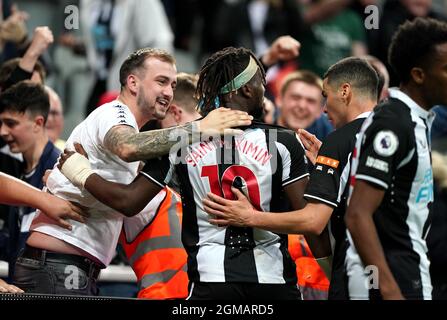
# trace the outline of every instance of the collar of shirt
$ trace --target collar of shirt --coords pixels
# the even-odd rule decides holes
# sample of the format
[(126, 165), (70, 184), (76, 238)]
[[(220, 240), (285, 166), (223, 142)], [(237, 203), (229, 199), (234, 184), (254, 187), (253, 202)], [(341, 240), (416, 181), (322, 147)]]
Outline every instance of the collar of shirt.
[(371, 111), (367, 111), (367, 112), (362, 113), (358, 115), (355, 119), (366, 118), (368, 118), (371, 113)]
[(403, 102), (420, 117), (427, 120), (430, 125), (430, 127), (435, 117), (435, 113), (433, 111), (429, 111), (425, 110), (420, 106), (411, 98), (406, 94), (399, 89), (397, 88), (390, 88), (389, 90), (389, 94), (391, 98), (394, 98), (399, 100)]

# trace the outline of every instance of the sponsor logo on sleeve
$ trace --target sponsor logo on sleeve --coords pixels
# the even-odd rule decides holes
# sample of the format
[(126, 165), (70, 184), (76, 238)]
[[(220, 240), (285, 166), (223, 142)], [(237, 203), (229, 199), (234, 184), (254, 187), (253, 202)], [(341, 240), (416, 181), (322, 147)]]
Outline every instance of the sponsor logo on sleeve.
[(376, 134), (373, 145), (376, 153), (381, 156), (388, 157), (394, 154), (397, 150), (399, 145), (399, 141), (396, 135), (391, 131), (385, 130), (387, 131), (381, 131)]
[(370, 156), (368, 156), (367, 159), (365, 166), (370, 167), (386, 173), (390, 172), (389, 171), (389, 167), (388, 163), (382, 160), (374, 158)]
[(339, 165), (339, 161), (328, 157), (322, 156), (318, 156), (316, 162), (317, 163), (325, 165), (331, 167), (335, 169), (337, 169)]

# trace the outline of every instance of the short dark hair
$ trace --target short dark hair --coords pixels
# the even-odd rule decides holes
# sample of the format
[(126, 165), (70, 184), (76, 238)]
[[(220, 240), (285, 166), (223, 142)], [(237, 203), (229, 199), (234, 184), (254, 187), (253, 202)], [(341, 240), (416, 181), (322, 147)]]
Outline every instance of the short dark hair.
[(298, 70), (300, 71), (295, 71), (287, 75), (283, 81), (280, 90), (281, 96), (284, 96), (285, 93), (292, 82), (297, 81), (303, 82), (309, 85), (315, 86), (321, 90), (322, 90), (322, 80), (319, 76), (312, 72), (307, 70)]
[(168, 63), (175, 64), (175, 58), (171, 54), (166, 51), (162, 49), (147, 48), (143, 48), (136, 51), (130, 54), (126, 59), (121, 66), (120, 71), (120, 83), (123, 88), (126, 84), (127, 78), (129, 75), (137, 70), (143, 69), (146, 59), (152, 57)]
[(195, 93), (197, 86), (197, 79), (198, 81), (197, 75), (190, 74), (186, 73), (177, 73), (177, 81), (176, 88), (174, 94), (173, 102), (177, 102), (184, 110), (190, 113), (194, 113), (196, 109), (198, 101), (197, 96), (196, 98)]
[(353, 57), (349, 57), (339, 61), (330, 67), (323, 77), (323, 78), (327, 78), (329, 84), (333, 87), (338, 87), (343, 83), (347, 82), (360, 93), (376, 101), (378, 94), (378, 75), (374, 68), (364, 59)]
[(397, 31), (393, 36), (388, 53), (388, 61), (391, 66), (402, 83), (407, 83), (410, 79), (410, 72), (413, 67), (427, 66), (431, 62), (436, 45), (444, 43), (447, 43), (447, 23), (429, 18), (417, 18), (412, 21), (408, 21), (401, 25)]
[(222, 87), (231, 81), (246, 68), (250, 61), (250, 56), (254, 59), (260, 69), (263, 83), (265, 84), (265, 73), (262, 65), (251, 50), (244, 48), (227, 47), (215, 53), (206, 60), (200, 71), (197, 85), (196, 96), (200, 99), (203, 106), (200, 114), (205, 115), (214, 109), (214, 102), (217, 97), (223, 96), (220, 92)]
[[(15, 58), (5, 61), (0, 67), (0, 87), (3, 92), (5, 90), (16, 83), (11, 83), (11, 76), (14, 70), (19, 67), (19, 65), (21, 58)], [(40, 76), (44, 82), (46, 76), (46, 72), (44, 66), (40, 61), (37, 61), (34, 67), (33, 72), (37, 72)]]
[(0, 94), (0, 113), (7, 111), (21, 113), (29, 112), (35, 115), (42, 115), (44, 118), (45, 124), (47, 119), (50, 107), (49, 97), (45, 89), (42, 85), (26, 80), (28, 81), (22, 81), (12, 86)]

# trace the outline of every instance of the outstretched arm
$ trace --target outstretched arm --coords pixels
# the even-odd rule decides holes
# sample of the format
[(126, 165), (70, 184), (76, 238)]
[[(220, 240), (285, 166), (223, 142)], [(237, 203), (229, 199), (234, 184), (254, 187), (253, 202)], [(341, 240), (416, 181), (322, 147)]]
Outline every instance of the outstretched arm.
[(49, 46), (53, 43), (54, 39), (52, 31), (46, 26), (40, 26), (35, 29), (33, 38), (31, 43), (28, 49), (20, 60), (19, 65), (22, 69), (28, 72), (32, 73), (37, 62), (40, 56), (46, 51)]
[(372, 265), (376, 266), (379, 270), (379, 286), (383, 299), (403, 299), (400, 289), (387, 263), (377, 232), (373, 219), (373, 214), (379, 206), (384, 196), (384, 190), (379, 189), (362, 180), (357, 180), (346, 214), (345, 219), (346, 225), (354, 241), (355, 247), (361, 258), (365, 266)]
[[(253, 118), (245, 112), (223, 108), (219, 108), (211, 112), (203, 119), (172, 128), (158, 130), (154, 130), (138, 133), (131, 126), (116, 126), (109, 130), (104, 139), (105, 146), (112, 152), (117, 155), (123, 160), (128, 162), (151, 159), (157, 157), (168, 154), (173, 146), (178, 146), (200, 139), (200, 134), (204, 135), (237, 134), (241, 130), (229, 129), (231, 128), (250, 125)], [(178, 141), (179, 136), (183, 139)]]
[(75, 149), (79, 152), (74, 152), (65, 150), (60, 159), (58, 165), (60, 170), (72, 183), (80, 188), (84, 188), (100, 201), (128, 217), (138, 214), (146, 205), (162, 188), (140, 174), (136, 177), (133, 182), (127, 185), (108, 181), (103, 178), (91, 170), (90, 164), (81, 145), (75, 143)]
[(129, 217), (137, 214), (142, 211), (147, 204), (160, 192), (161, 187), (150, 181), (141, 174), (136, 177), (133, 182), (128, 185), (121, 184), (108, 181), (93, 173), (86, 181), (85, 188), (87, 190), (96, 198), (103, 203), (123, 214)]
[(228, 200), (214, 194), (209, 193), (207, 198), (203, 200), (205, 211), (213, 217), (209, 220), (213, 224), (223, 226), (231, 225), (236, 226), (245, 226), (263, 229), (279, 233), (316, 234), (320, 234), (326, 226), (334, 208), (322, 203), (308, 203), (303, 209), (287, 212), (277, 213), (257, 211), (240, 191), (236, 188), (232, 188), (233, 193), (237, 196), (237, 200)]
[(0, 194), (0, 202), (5, 204), (14, 205), (22, 205), (39, 209), (48, 216), (54, 220), (60, 226), (67, 229), (71, 229), (71, 225), (65, 220), (72, 219), (81, 222), (85, 222), (85, 213), (78, 207), (69, 202), (42, 191), (15, 178), (2, 173), (0, 173), (0, 190), (3, 190)]

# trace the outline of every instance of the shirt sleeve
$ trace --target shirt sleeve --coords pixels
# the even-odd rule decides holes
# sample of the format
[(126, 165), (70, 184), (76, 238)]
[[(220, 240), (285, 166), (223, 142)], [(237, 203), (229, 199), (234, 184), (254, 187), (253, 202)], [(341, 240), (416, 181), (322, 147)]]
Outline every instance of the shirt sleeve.
[[(98, 123), (98, 135), (100, 140), (103, 141), (105, 136), (112, 127), (120, 125), (125, 125), (129, 126), (133, 128), (138, 132), (138, 126), (134, 117), (128, 107), (124, 105), (118, 103), (112, 106), (111, 106), (108, 112), (104, 112), (99, 116)], [(105, 108), (108, 106), (102, 106), (99, 108)]]
[(305, 177), (309, 175), (308, 170), (308, 161), (305, 155), (304, 147), (302, 145), (298, 137), (295, 133), (291, 132), (278, 132), (278, 141), (275, 143), (282, 160), (283, 175), (282, 176), (282, 186), (284, 187)]
[(411, 146), (408, 131), (397, 123), (392, 126), (388, 124), (393, 120), (379, 119), (373, 121), (371, 125), (365, 130), (360, 146), (358, 157), (358, 165), (355, 174), (355, 178), (359, 180), (364, 180), (382, 188), (387, 189), (391, 183), (393, 175), (399, 166), (403, 164), (404, 160), (409, 157), (414, 150)]
[(139, 173), (143, 175), (154, 183), (158, 185), (163, 189), (170, 181), (174, 167), (171, 164), (169, 155), (164, 155), (166, 156), (156, 158), (146, 161), (145, 165)]
[(17, 83), (22, 81), (31, 79), (32, 75), (32, 72), (29, 72), (23, 69), (19, 66), (17, 66), (12, 72), (9, 78), (6, 80), (4, 86), (3, 84), (2, 90), (5, 90), (10, 87)]
[(340, 199), (339, 198), (340, 190), (344, 190), (347, 180), (346, 176), (344, 185), (341, 185), (342, 177), (345, 177), (344, 173), (349, 154), (349, 150), (343, 152), (344, 145), (340, 142), (340, 137), (335, 135), (330, 135), (323, 143), (319, 151), (314, 169), (311, 174), (308, 186), (306, 188), (304, 195), (305, 199), (311, 199), (328, 204), (333, 207), (338, 207)]

